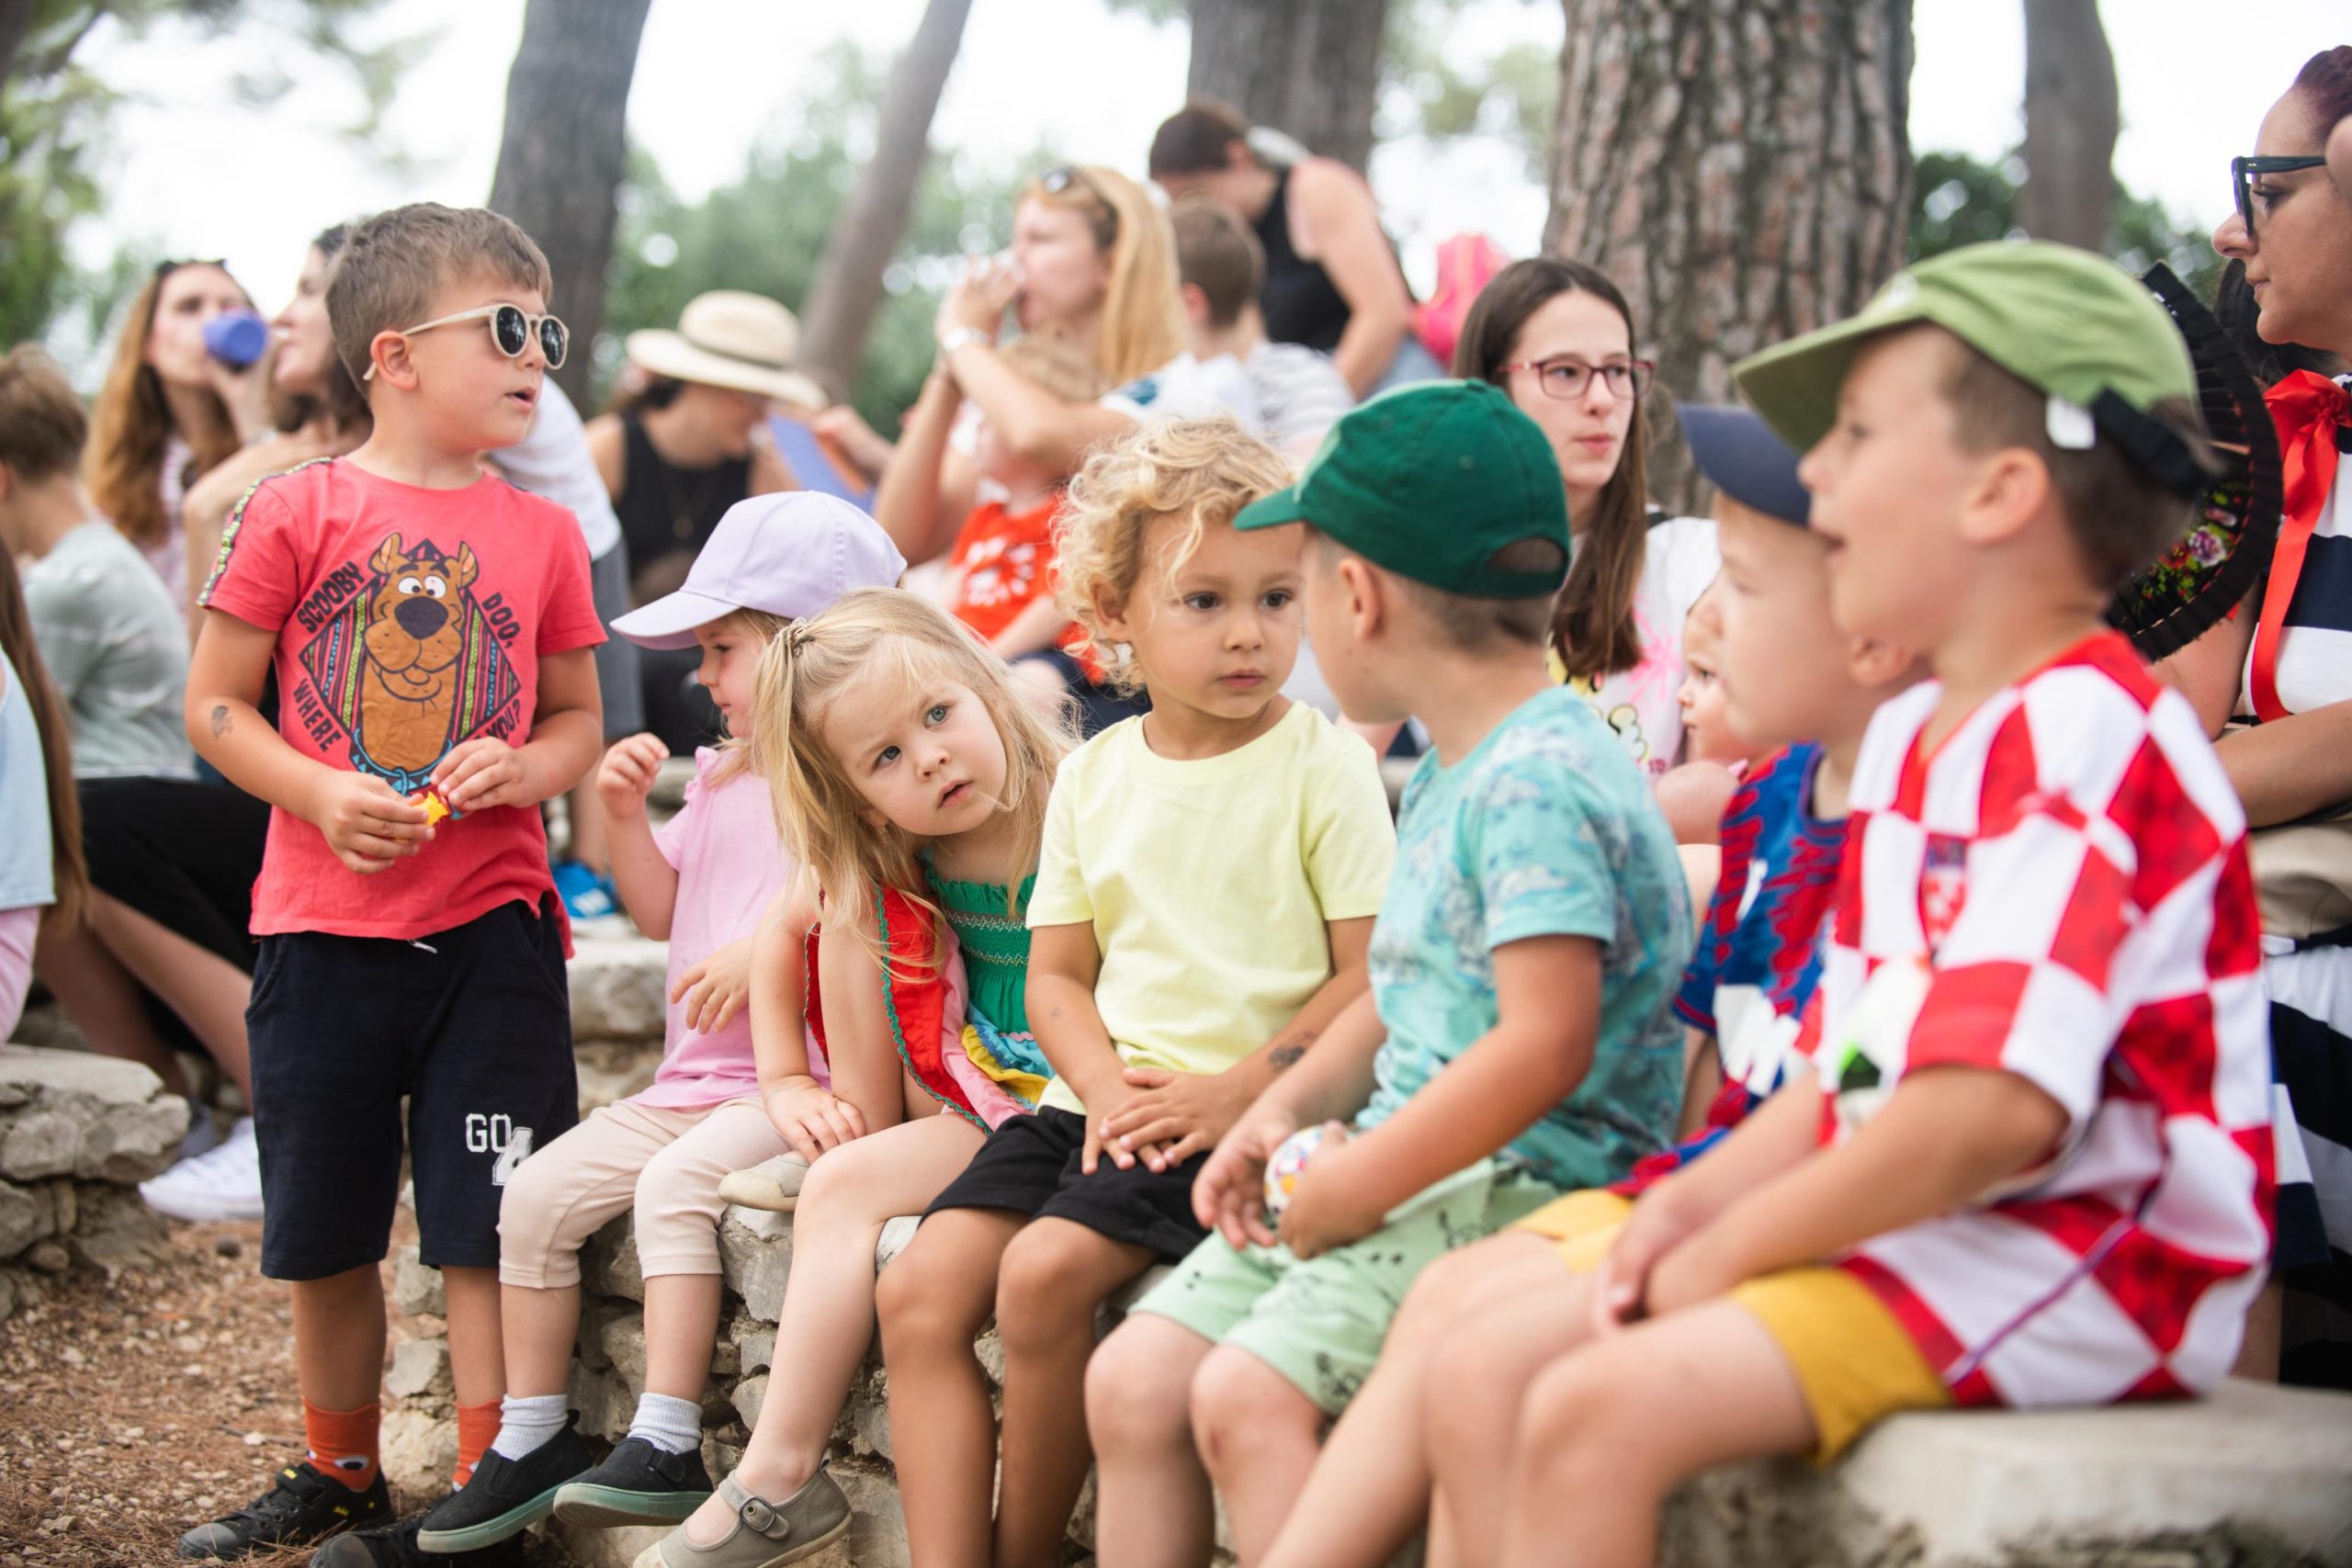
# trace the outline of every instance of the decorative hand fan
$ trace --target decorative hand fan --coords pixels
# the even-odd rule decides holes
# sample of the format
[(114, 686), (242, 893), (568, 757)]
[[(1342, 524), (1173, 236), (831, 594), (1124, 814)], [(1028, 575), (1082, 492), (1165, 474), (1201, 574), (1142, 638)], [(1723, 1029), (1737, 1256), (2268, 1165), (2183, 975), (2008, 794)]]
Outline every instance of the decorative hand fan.
[(2225, 471), (2203, 494), (2186, 536), (2120, 592), (2106, 611), (2108, 621), (2127, 634), (2143, 657), (2157, 660), (2181, 649), (2225, 617), (2267, 571), (2280, 522), (2282, 478), (2276, 432), (2255, 376), (2218, 320), (2164, 264), (2158, 263), (2143, 279), (2173, 316), (2192, 354), (2204, 423)]

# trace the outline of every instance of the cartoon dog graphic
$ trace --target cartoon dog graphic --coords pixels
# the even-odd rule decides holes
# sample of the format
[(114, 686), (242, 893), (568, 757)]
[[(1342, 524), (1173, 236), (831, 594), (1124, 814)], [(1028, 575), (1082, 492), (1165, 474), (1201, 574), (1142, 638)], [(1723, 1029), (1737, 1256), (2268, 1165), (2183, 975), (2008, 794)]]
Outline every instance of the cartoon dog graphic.
[(327, 624), (300, 657), (330, 711), (348, 737), (353, 767), (382, 777), (404, 795), (423, 786), (434, 768), (454, 745), (481, 729), (515, 696), (520, 684), (471, 589), (481, 566), (467, 543), (445, 551), (425, 538), (410, 548), (398, 533), (387, 536), (367, 563), (372, 575), (367, 591)]

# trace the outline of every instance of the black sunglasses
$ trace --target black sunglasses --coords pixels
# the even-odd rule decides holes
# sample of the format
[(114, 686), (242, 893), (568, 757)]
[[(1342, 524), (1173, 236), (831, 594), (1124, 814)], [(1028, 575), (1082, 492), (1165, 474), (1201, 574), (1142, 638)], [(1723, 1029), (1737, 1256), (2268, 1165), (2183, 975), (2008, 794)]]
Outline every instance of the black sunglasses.
[(1095, 225), (1098, 243), (1107, 250), (1116, 238), (1119, 225), (1118, 210), (1081, 167), (1064, 164), (1048, 170), (1038, 178), (1038, 188), (1047, 196), (1059, 196), (1075, 186), (1083, 192), (1095, 205), (1102, 216)]
[(2260, 175), (2289, 173), (2324, 166), (2326, 160), (2324, 155), (2256, 155), (2233, 157), (2231, 164), (2236, 208), (2250, 237), (2256, 231), (2256, 219), (2253, 206), (2255, 180)]

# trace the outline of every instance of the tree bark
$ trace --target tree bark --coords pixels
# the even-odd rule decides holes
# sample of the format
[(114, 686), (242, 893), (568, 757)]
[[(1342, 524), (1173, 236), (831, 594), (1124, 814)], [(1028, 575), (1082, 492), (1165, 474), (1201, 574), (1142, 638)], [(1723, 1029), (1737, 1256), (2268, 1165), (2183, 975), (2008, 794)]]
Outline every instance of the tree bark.
[(862, 363), (873, 321), (884, 294), (884, 274), (905, 231), (929, 152), (928, 131), (959, 46), (972, 0), (930, 0), (913, 38), (895, 68), (880, 113), (875, 153), (862, 175), (857, 190), (831, 233), (804, 302), (801, 365), (836, 398), (846, 396)]
[(1187, 92), (1224, 99), (1255, 124), (1283, 131), (1313, 151), (1363, 171), (1370, 156), (1388, 0), (1189, 0), (1193, 31)]
[[(1668, 7), (1647, 0), (1563, 0), (1567, 20), (1546, 250), (1598, 267), (1620, 286), (1633, 309), (1637, 345), (1659, 363), (1653, 415), (1668, 399), (1720, 402), (1730, 399), (1729, 366), (1747, 354), (1852, 312), (1905, 261), (1912, 163), (1906, 127), (1912, 52), (1911, 0), (1706, 0)], [(1658, 442), (1649, 457), (1653, 495), (1672, 505), (1691, 506), (1697, 488), (1679, 442)]]
[(2025, 32), (2024, 154), (2028, 176), (2018, 194), (2018, 220), (2029, 234), (2097, 251), (2105, 243), (2115, 187), (2111, 162), (2120, 125), (2117, 79), (2113, 57), (2098, 12), (2097, 0), (2024, 0)]
[(31, 28), (34, 13), (34, 0), (0, 0), (0, 83), (4, 83), (11, 73), (17, 55)]
[(587, 399), (595, 342), (605, 320), (606, 276), (616, 222), (616, 192), (624, 169), (626, 107), (650, 0), (526, 0), (522, 39), (507, 81), (506, 115), (489, 206), (520, 223), (546, 253), (554, 276), (549, 308), (563, 318), (573, 335), (574, 348), (554, 377), (576, 403)]

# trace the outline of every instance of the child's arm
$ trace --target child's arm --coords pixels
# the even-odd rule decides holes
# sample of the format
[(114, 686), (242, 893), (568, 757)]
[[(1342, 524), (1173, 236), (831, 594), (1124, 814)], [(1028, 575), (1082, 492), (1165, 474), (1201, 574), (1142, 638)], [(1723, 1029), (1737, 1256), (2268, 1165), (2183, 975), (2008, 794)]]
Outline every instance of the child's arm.
[(1203, 1225), (1217, 1230), (1237, 1249), (1251, 1243), (1272, 1247), (1279, 1239), (1264, 1222), (1262, 1198), (1265, 1165), (1280, 1144), (1304, 1125), (1346, 1117), (1367, 1102), (1374, 1086), (1374, 1063), (1386, 1033), (1369, 989), (1356, 997), (1298, 1061), (1253, 1102), (1221, 1140), (1195, 1180), (1193, 1198), (1194, 1214)]
[(806, 939), (813, 916), (804, 901), (788, 889), (771, 901), (752, 939), (750, 999), (754, 1055), (763, 1104), (772, 1123), (802, 1157), (812, 1162), (825, 1150), (865, 1134), (863, 1113), (817, 1083), (809, 1068), (803, 1021), (806, 989)]
[(1315, 1159), (1303, 1175), (1283, 1217), (1283, 1236), (1302, 1257), (1360, 1238), (1376, 1229), (1388, 1211), (1445, 1177), (1493, 1155), (1576, 1089), (1590, 1066), (1600, 1023), (1600, 944), (1587, 937), (1550, 934), (1505, 943), (1492, 951), (1498, 1018), (1495, 1026), (1426, 1083), (1385, 1122)]
[(1051, 593), (1041, 593), (994, 637), (989, 646), (999, 658), (1008, 661), (1039, 651), (1052, 645), (1071, 619)]
[[(1142, 1159), (1154, 1171), (1169, 1168), (1217, 1144), (1247, 1108), (1305, 1055), (1322, 1032), (1369, 990), (1368, 951), (1374, 920), (1370, 917), (1326, 922), (1334, 972), (1278, 1035), (1232, 1066), (1216, 1074), (1184, 1074), (1158, 1069), (1125, 1069), (1124, 1083), (1139, 1090), (1114, 1114), (1097, 1118), (1115, 1154)], [(1365, 1101), (1360, 1099), (1329, 1115), (1349, 1116)]]
[[(2068, 1114), (2059, 1101), (2022, 1074), (1946, 1064), (1922, 1066), (1902, 1079), (1883, 1108), (1843, 1144), (1820, 1150), (1733, 1200), (1657, 1260), (1650, 1273), (1645, 1299), (1651, 1312), (1665, 1313), (1717, 1296), (1746, 1280), (1835, 1257), (1860, 1243), (1954, 1211), (2047, 1156), (2067, 1129)], [(1715, 1154), (1694, 1168), (1705, 1172)]]
[(909, 562), (918, 564), (933, 559), (951, 546), (963, 516), (946, 503), (940, 477), (962, 398), (954, 380), (936, 366), (906, 419), (901, 438), (891, 456), (875, 493), (874, 514)]
[(278, 634), (209, 608), (190, 662), (184, 716), (188, 739), (198, 753), (239, 787), (316, 827), (346, 868), (364, 874), (381, 871), (398, 858), (414, 854), (433, 836), (422, 807), (409, 804), (379, 777), (331, 767), (298, 753), (262, 716), (255, 706), (270, 666)]
[[(1139, 1092), (1125, 1081), (1124, 1066), (1095, 1004), (1093, 992), (1100, 967), (1100, 952), (1091, 922), (1034, 928), (1024, 992), (1025, 1010), (1038, 1043), (1056, 1074), (1081, 1101), (1086, 1123), (1080, 1170), (1091, 1175), (1106, 1145), (1102, 1130), (1125, 1101)], [(1134, 1156), (1114, 1146), (1110, 1156), (1122, 1169), (1133, 1167)]]
[(652, 734), (639, 734), (617, 740), (605, 751), (595, 779), (597, 797), (605, 818), (612, 879), (630, 919), (645, 935), (657, 941), (668, 941), (674, 913), (679, 874), (660, 850), (646, 810), (646, 798), (670, 752), (666, 745)]
[(590, 648), (579, 648), (545, 655), (539, 660), (534, 724), (526, 743), (519, 749), (496, 737), (478, 736), (453, 748), (435, 769), (431, 779), (453, 812), (469, 813), (496, 807), (532, 807), (570, 790), (596, 761), (602, 736), (601, 698)]

